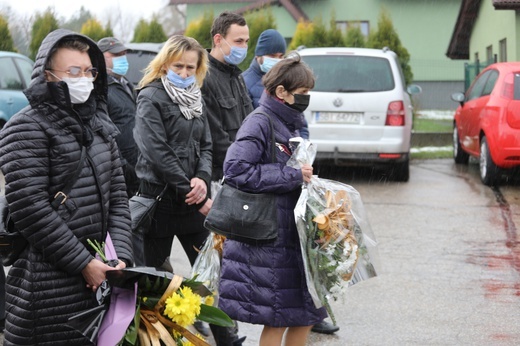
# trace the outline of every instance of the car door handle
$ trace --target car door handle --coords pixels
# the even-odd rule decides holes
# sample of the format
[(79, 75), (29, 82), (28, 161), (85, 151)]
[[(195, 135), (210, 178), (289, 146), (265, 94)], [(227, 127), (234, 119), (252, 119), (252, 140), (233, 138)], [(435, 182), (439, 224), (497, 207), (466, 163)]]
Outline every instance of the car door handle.
[(7, 99), (6, 103), (9, 104), (13, 104), (14, 103), (13, 98), (8, 98), (10, 99)]

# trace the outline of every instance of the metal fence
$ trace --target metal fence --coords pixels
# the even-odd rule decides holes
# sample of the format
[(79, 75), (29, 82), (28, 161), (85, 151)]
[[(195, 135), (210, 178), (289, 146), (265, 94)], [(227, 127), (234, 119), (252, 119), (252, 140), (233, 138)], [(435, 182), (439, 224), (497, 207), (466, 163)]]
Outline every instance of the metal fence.
[(464, 79), (465, 91), (469, 88), (471, 84), (478, 74), (485, 68), (491, 64), (492, 64), (496, 62), (495, 60), (490, 60), (485, 62), (481, 62), (477, 60), (475, 63), (465, 63), (464, 68)]

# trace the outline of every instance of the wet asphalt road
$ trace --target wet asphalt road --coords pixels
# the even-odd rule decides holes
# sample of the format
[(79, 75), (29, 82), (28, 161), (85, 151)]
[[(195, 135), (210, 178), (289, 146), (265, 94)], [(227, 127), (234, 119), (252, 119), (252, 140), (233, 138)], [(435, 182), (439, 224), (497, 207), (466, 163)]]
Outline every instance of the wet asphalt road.
[[(377, 238), (382, 271), (378, 277), (356, 284), (350, 288), (344, 300), (332, 303), (341, 330), (333, 335), (310, 334), (308, 345), (332, 346), (357, 345), (520, 345), (520, 246), (517, 227), (520, 223), (520, 183), (508, 182), (496, 190), (482, 185), (478, 177), (478, 167), (476, 163), (465, 166), (456, 166), (450, 159), (412, 161), (410, 182), (406, 183), (387, 182), (383, 175), (360, 169), (346, 168), (338, 169), (314, 167), (319, 176), (345, 182), (355, 187), (361, 194), (373, 231)], [(257, 345), (262, 327), (240, 323), (240, 335), (248, 335), (244, 346)], [(177, 242), (172, 251), (174, 268), (185, 267), (187, 262)]]
[[(478, 166), (474, 163), (467, 166), (456, 166), (451, 159), (441, 160), (412, 161), (410, 182), (406, 183), (387, 182), (383, 175), (360, 169), (348, 168), (338, 169), (315, 167), (315, 173), (322, 177), (342, 181), (354, 186), (361, 194), (372, 229), (376, 236), (382, 269), (379, 276), (351, 287), (344, 300), (332, 303), (341, 330), (331, 336), (311, 333), (308, 344), (324, 346), (369, 345), (520, 345), (520, 246), (517, 229), (520, 225), (520, 182), (505, 183), (498, 190), (483, 186), (478, 177)], [(179, 243), (175, 241), (172, 251), (172, 262), (177, 273), (188, 276), (189, 264)], [(244, 346), (257, 345), (262, 327), (240, 323), (240, 335), (248, 335)]]

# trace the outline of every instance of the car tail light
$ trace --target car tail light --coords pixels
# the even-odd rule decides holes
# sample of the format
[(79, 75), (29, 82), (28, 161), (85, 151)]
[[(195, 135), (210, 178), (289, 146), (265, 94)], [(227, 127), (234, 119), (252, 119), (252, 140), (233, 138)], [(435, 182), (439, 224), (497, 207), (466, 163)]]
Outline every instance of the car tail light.
[(504, 87), (502, 92), (502, 96), (505, 98), (512, 100), (520, 100), (520, 73), (516, 72), (517, 73), (509, 73), (504, 79)]
[(394, 102), (390, 102), (388, 106), (386, 120), (385, 125), (388, 126), (404, 126), (405, 124), (405, 113), (403, 101), (392, 101)]
[(509, 99), (513, 99), (514, 95), (514, 75), (513, 73), (509, 73), (504, 79), (504, 87), (502, 92), (502, 96), (505, 98)]

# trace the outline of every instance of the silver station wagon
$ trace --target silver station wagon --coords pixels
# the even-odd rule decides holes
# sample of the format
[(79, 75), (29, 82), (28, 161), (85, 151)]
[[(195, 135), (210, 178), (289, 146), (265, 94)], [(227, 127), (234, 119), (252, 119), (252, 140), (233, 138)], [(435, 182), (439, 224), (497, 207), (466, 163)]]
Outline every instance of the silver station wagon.
[(384, 166), (391, 180), (405, 182), (409, 180), (409, 167), (412, 121), (412, 106), (409, 93), (420, 93), (420, 86), (411, 86), (407, 89), (398, 59), (395, 53), (387, 49), (345, 48), (304, 48), (298, 52), (314, 72), (316, 79), (315, 87), (311, 92), (310, 104), (304, 115), (308, 122), (311, 141), (317, 145), (317, 160), (332, 160), (335, 165), (351, 165)]

